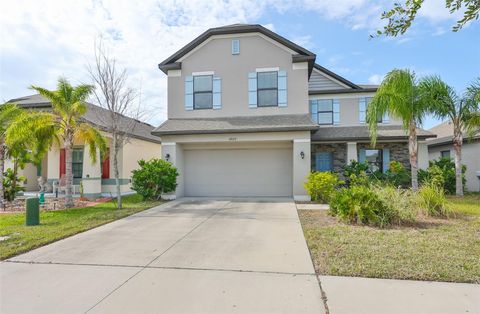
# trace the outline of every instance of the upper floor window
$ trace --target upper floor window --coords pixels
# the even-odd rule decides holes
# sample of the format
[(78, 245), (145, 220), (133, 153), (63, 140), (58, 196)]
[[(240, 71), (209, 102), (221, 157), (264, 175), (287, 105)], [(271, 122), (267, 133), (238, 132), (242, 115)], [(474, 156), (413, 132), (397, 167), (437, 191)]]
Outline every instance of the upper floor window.
[[(365, 123), (366, 121), (366, 115), (368, 106), (372, 100), (374, 98), (372, 97), (363, 97), (359, 99), (359, 119), (361, 123)], [(377, 119), (377, 123), (387, 123), (388, 121), (388, 115), (383, 116), (378, 114)]]
[(257, 72), (257, 91), (258, 107), (278, 106), (278, 71), (272, 71), (270, 72)]
[(193, 105), (194, 109), (213, 109), (213, 75), (200, 75), (193, 77)]
[(320, 99), (316, 100), (310, 100), (310, 109), (311, 115), (313, 122), (317, 123), (320, 125), (327, 125), (338, 124), (340, 119), (339, 114), (339, 103), (338, 99)]

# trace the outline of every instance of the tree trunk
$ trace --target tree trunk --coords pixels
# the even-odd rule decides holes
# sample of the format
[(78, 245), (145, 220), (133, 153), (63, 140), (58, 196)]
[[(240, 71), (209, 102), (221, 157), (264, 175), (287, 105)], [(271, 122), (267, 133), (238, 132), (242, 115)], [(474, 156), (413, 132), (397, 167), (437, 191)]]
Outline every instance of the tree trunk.
[(454, 146), (455, 155), (454, 159), (455, 165), (456, 188), (456, 195), (459, 196), (463, 196), (463, 192), (462, 171), (462, 151), (461, 153), (462, 147), (463, 137), (461, 129), (459, 127), (455, 127), (454, 129), (453, 148)]
[(114, 149), (113, 164), (115, 181), (116, 187), (117, 207), (119, 209), (123, 208), (122, 207), (122, 201), (121, 190), (119, 174), (118, 163), (118, 153), (120, 149), (121, 146), (118, 140), (118, 134), (113, 133), (113, 147)]
[(412, 189), (415, 191), (419, 190), (418, 189), (418, 147), (416, 129), (416, 125), (414, 121), (411, 121), (409, 127), (409, 153), (411, 169), (411, 177)]
[(5, 145), (4, 140), (2, 137), (0, 140), (0, 207), (3, 206), (4, 202), (4, 189), (3, 182), (4, 178), (5, 158)]
[(66, 208), (70, 208), (74, 206), (73, 198), (72, 193), (73, 175), (72, 166), (72, 153), (73, 141), (73, 137), (67, 134), (67, 138), (64, 143), (65, 149), (66, 169), (65, 180), (66, 183), (65, 188), (65, 204)]

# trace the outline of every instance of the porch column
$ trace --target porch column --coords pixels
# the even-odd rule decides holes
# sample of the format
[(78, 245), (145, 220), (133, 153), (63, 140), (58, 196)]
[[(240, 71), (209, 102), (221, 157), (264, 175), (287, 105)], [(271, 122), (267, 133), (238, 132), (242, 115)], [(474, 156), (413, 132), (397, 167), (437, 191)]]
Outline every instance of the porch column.
[[(83, 156), (83, 170), (82, 177), (83, 193), (84, 197), (95, 199), (101, 197), (101, 162), (100, 153), (97, 148), (96, 155), (97, 155), (95, 164), (91, 159), (88, 147), (84, 147)], [(81, 191), (76, 190), (77, 194)]]
[(309, 174), (311, 167), (311, 145), (310, 138), (303, 139), (294, 139), (293, 142), (293, 194), (294, 200), (303, 201), (309, 201), (310, 197), (305, 190), (304, 185)]
[(357, 143), (355, 142), (347, 142), (347, 158), (346, 162), (347, 166), (352, 160), (354, 161), (358, 161), (357, 148)]
[(163, 160), (170, 162), (177, 168), (179, 175), (177, 178), (177, 187), (175, 192), (170, 194), (167, 198), (174, 199), (179, 198), (184, 196), (184, 187), (183, 164), (183, 150), (182, 145), (175, 142), (163, 142), (162, 144), (161, 155)]
[(422, 169), (426, 170), (427, 169), (429, 165), (428, 160), (429, 162), (428, 149), (426, 141), (419, 141), (418, 144), (418, 169)]
[(47, 168), (46, 166), (47, 174), (46, 172), (47, 182), (51, 185), (52, 185), (54, 181), (58, 181), (60, 178), (60, 148), (54, 146), (48, 151), (47, 156)]

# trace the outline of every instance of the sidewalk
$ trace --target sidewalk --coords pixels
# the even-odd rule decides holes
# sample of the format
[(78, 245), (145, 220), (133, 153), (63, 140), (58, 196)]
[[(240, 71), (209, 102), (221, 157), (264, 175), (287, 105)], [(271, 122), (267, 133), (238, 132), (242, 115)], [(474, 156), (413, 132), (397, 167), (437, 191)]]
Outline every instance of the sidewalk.
[(480, 285), (457, 283), (433, 282), (404, 280), (374, 279), (353, 277), (319, 276), (322, 288), (327, 300), (327, 304), (330, 314), (346, 314), (354, 313), (359, 314), (363, 313), (368, 314), (388, 314), (407, 313), (411, 314), (424, 313), (441, 314), (480, 313)]

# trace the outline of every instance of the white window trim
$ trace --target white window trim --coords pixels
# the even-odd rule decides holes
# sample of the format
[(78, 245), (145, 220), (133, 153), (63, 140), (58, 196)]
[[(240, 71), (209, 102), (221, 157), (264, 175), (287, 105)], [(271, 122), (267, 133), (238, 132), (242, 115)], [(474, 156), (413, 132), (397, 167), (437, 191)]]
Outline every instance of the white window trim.
[(214, 75), (214, 71), (204, 71), (200, 72), (192, 72), (192, 76), (199, 76)]
[(271, 67), (267, 68), (256, 68), (255, 71), (258, 72), (276, 72), (280, 71), (280, 68), (278, 67)]

